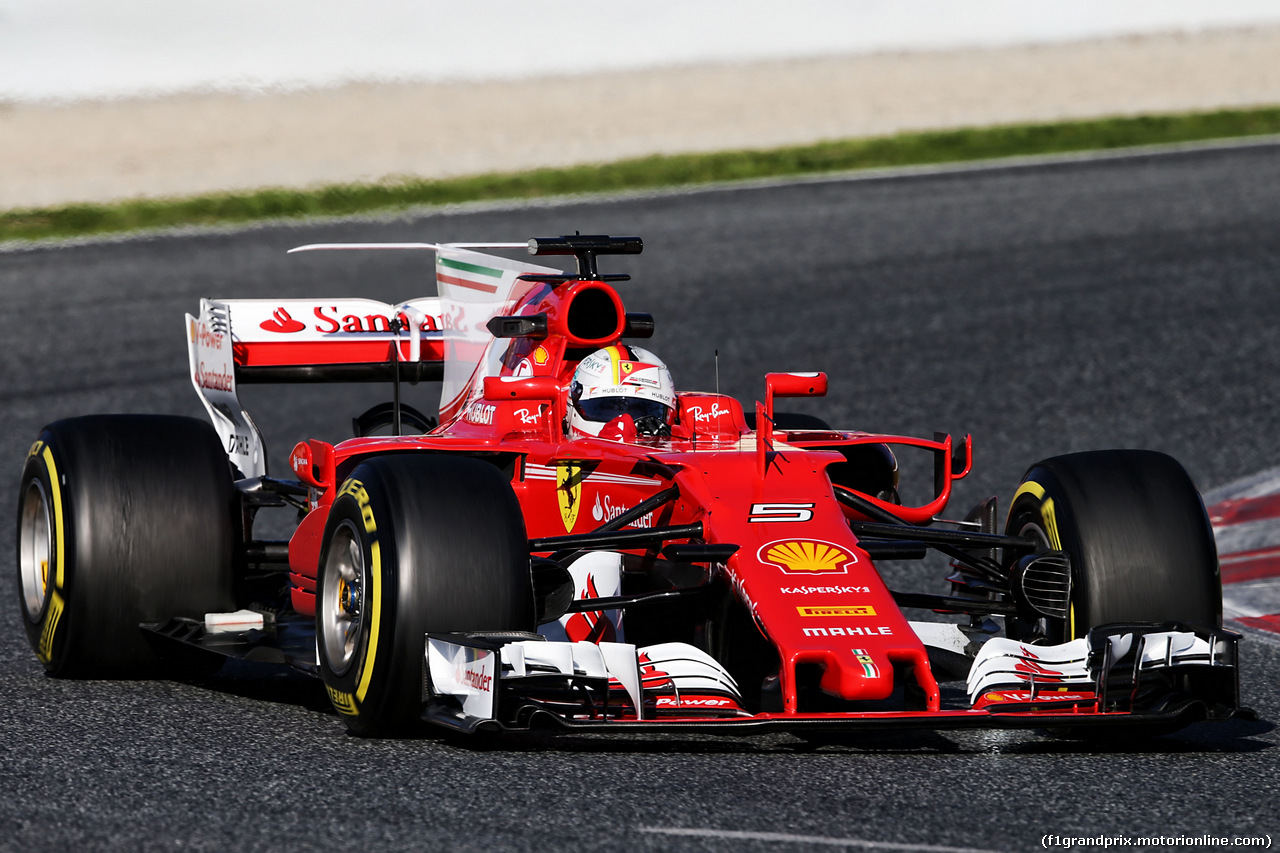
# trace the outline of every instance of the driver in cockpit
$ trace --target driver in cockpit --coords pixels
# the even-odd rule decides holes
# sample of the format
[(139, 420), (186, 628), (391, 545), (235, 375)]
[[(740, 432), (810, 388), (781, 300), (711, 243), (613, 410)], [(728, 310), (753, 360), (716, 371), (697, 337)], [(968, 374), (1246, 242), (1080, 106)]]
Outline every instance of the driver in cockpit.
[(677, 405), (673, 382), (666, 364), (654, 354), (642, 348), (620, 344), (598, 350), (583, 358), (575, 371), (570, 387), (567, 416), (567, 427), (571, 439), (592, 436), (620, 440), (638, 436), (669, 436)]

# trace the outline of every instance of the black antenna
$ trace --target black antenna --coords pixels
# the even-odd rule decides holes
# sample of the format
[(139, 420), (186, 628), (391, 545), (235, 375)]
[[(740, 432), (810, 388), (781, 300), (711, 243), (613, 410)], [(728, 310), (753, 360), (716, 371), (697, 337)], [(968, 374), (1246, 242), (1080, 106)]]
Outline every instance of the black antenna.
[(715, 362), (715, 386), (717, 397), (720, 393), (719, 388), (718, 359), (718, 348), (714, 350)]
[(399, 332), (406, 327), (401, 318), (397, 316), (390, 321), (390, 329), (396, 336), (392, 341), (392, 352), (391, 363), (393, 374), (393, 435), (402, 436), (400, 373), (399, 367), (401, 356)]

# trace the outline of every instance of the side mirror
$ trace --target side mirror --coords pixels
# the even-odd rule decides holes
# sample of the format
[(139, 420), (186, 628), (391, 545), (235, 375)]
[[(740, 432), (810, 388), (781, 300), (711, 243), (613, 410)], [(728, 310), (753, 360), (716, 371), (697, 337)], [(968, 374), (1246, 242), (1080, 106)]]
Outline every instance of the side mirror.
[[(764, 413), (767, 418), (768, 430), (772, 433), (773, 416), (774, 410), (773, 401), (775, 397), (797, 397), (826, 396), (828, 388), (828, 378), (826, 372), (813, 372), (811, 373), (768, 373), (765, 378), (766, 390)], [(765, 425), (758, 421), (757, 426), (758, 431)]]
[(825, 396), (828, 389), (828, 378), (826, 372), (814, 372), (810, 373), (766, 373), (766, 405), (768, 405), (773, 397), (794, 397)]
[(766, 398), (764, 403), (756, 402), (756, 438), (759, 476), (765, 476), (768, 467), (767, 460), (773, 445), (774, 397), (794, 397), (825, 396), (828, 388), (828, 378), (825, 372), (811, 373), (766, 373)]
[(313, 488), (326, 490), (334, 486), (335, 472), (335, 456), (333, 447), (326, 443), (314, 440), (297, 443), (290, 455), (290, 467), (302, 482)]

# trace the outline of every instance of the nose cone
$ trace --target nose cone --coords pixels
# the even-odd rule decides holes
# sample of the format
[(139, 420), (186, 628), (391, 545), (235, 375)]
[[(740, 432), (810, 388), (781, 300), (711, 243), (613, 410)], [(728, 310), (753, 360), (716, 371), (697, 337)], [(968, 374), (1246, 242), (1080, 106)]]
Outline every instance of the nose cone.
[(802, 655), (797, 662), (821, 663), (824, 671), (818, 686), (827, 694), (847, 700), (875, 701), (888, 698), (894, 691), (894, 668), (883, 651), (865, 648), (826, 649), (817, 654)]

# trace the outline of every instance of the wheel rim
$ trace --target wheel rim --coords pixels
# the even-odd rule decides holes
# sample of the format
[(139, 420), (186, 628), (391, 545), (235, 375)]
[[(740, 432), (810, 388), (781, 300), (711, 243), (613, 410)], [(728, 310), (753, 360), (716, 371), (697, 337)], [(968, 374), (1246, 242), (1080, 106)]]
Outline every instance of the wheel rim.
[(360, 537), (351, 521), (345, 521), (340, 524), (331, 541), (324, 572), (320, 604), (320, 629), (325, 656), (330, 669), (337, 675), (344, 675), (351, 667), (357, 655), (364, 632), (364, 592), (367, 587), (367, 575)]
[(48, 592), (50, 563), (53, 550), (49, 506), (42, 484), (37, 480), (32, 480), (28, 484), (23, 496), (19, 549), (19, 571), (22, 599), (27, 618), (33, 621), (38, 621), (42, 613)]
[(1033, 522), (1028, 522), (1018, 531), (1017, 535), (1021, 537), (1028, 537), (1035, 538), (1038, 542), (1039, 548), (1047, 550), (1052, 548), (1047, 532), (1043, 528), (1040, 524)]

